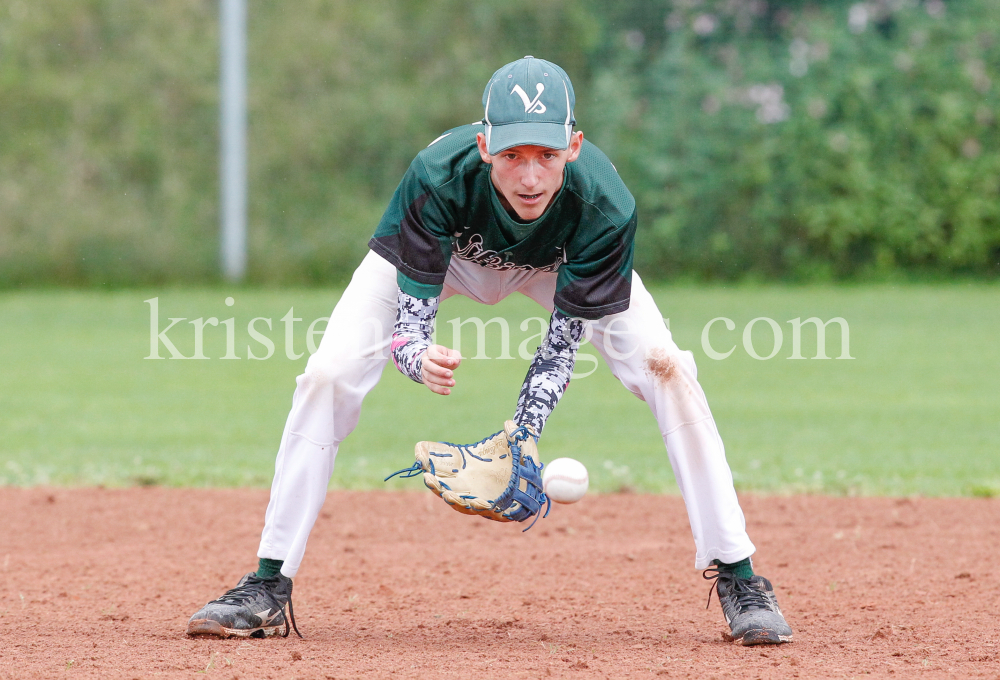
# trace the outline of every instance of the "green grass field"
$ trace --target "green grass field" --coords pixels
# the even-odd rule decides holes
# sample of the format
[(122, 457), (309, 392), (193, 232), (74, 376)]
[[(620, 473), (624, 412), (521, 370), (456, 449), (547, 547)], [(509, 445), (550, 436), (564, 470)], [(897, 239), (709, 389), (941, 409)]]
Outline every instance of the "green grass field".
[[(661, 287), (653, 291), (680, 347), (693, 350), (740, 490), (865, 494), (991, 495), (1000, 491), (1000, 287), (954, 284), (933, 286), (779, 287)], [(294, 306), (293, 353), (305, 353), (308, 323), (329, 313), (339, 293), (325, 290), (217, 290), (92, 292), (40, 291), (0, 294), (0, 484), (64, 484), (267, 485), (294, 383), (307, 358), (287, 359), (283, 318)], [(467, 359), (452, 397), (439, 397), (399, 376), (391, 365), (367, 400), (358, 429), (342, 446), (332, 484), (337, 488), (419, 487), (417, 480), (382, 483), (383, 476), (412, 462), (412, 444), (419, 439), (475, 440), (496, 429), (512, 412), (528, 361), (516, 357), (522, 341), (533, 352), (538, 323), (521, 330), (524, 318), (548, 316), (526, 298), (517, 295), (492, 308), (454, 299), (443, 303), (438, 340), (451, 345), (451, 318), (502, 316), (509, 320), (511, 359)], [(592, 375), (575, 380), (548, 424), (542, 443), (543, 457), (575, 456), (590, 468), (593, 488), (675, 492), (675, 485), (655, 422), (645, 405), (621, 387), (602, 364)], [(851, 360), (791, 360), (791, 319), (843, 317), (849, 323)], [(166, 335), (186, 357), (194, 354), (195, 318), (234, 319), (234, 353), (240, 360), (226, 360), (226, 327), (204, 328), (204, 360), (145, 360), (150, 353), (150, 305), (143, 300), (158, 297), (159, 330), (182, 318)], [(771, 318), (783, 328), (783, 345), (772, 360), (753, 360), (742, 346), (743, 329), (755, 317)], [(276, 345), (269, 360), (248, 360), (248, 344), (258, 357), (267, 349), (248, 335), (247, 324), (255, 316), (273, 320), (255, 327)], [(716, 316), (735, 322), (732, 332), (721, 321), (712, 326), (711, 341), (717, 352), (736, 348), (726, 360), (711, 360), (702, 348), (702, 329)], [(753, 327), (754, 350), (766, 357), (773, 344), (770, 327), (763, 320)], [(816, 355), (816, 332), (808, 325), (802, 333), (802, 356)], [(839, 327), (828, 328), (827, 356), (842, 355)], [(488, 332), (487, 356), (500, 355), (500, 336), (495, 325)], [(463, 334), (463, 354), (474, 355), (475, 335), (470, 324)], [(588, 372), (594, 363), (581, 356), (577, 371)]]

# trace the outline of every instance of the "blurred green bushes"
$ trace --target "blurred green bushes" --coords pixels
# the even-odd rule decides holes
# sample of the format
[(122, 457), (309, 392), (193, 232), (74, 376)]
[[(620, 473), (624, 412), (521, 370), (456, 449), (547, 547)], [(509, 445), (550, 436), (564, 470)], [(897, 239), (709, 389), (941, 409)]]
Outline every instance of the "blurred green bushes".
[[(651, 277), (828, 279), (882, 277), (899, 272), (996, 276), (1000, 271), (1000, 139), (996, 119), (1000, 97), (1000, 15), (993, 0), (887, 0), (813, 3), (748, 0), (511, 1), (504, 3), (409, 0), (274, 3), (250, 0), (250, 279), (259, 283), (341, 282), (354, 268), (389, 196), (413, 155), (446, 128), (481, 118), (481, 89), (495, 68), (528, 53), (560, 62), (575, 79), (579, 128), (611, 156), (640, 203), (638, 269)], [(218, 59), (217, 2), (206, 0), (140, 3), (117, 0), (6, 0), (0, 6), (0, 286), (39, 284), (123, 285), (214, 280), (217, 276), (217, 93)]]
[(641, 207), (644, 245), (639, 262), (662, 272), (728, 278), (746, 276), (805, 278), (883, 277), (899, 270), (939, 274), (970, 273), (995, 276), (1000, 270), (1000, 141), (996, 118), (1000, 96), (1000, 8), (994, 0), (964, 0), (959, 2), (888, 0), (879, 2), (773, 3), (751, 2), (683, 3), (667, 15), (665, 31), (631, 35), (636, 54), (610, 71), (599, 90), (611, 102), (625, 86), (632, 108), (601, 123), (614, 133), (611, 156), (621, 158)]

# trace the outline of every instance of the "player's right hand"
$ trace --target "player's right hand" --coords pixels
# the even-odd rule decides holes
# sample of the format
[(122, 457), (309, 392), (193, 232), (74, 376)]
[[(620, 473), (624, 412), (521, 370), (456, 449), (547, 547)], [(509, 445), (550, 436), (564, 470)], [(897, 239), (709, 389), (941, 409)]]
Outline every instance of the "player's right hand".
[(421, 367), (421, 374), (424, 383), (434, 394), (449, 395), (452, 387), (456, 384), (453, 371), (458, 367), (461, 361), (461, 354), (456, 350), (439, 345), (430, 345), (424, 354)]

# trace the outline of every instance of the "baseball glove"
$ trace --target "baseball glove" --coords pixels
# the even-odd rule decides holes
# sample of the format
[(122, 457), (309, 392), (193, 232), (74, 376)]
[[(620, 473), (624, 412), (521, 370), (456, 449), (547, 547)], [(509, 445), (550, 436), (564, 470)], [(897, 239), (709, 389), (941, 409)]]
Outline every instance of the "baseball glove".
[(410, 477), (422, 474), (425, 485), (457, 511), (503, 522), (515, 521), (522, 522), (538, 515), (542, 505), (546, 505), (546, 516), (551, 504), (543, 490), (541, 472), (543, 465), (538, 463), (537, 437), (526, 427), (507, 420), (504, 429), (474, 444), (462, 445), (445, 442), (420, 442), (415, 446), (415, 465), (392, 474), (386, 480), (394, 476)]

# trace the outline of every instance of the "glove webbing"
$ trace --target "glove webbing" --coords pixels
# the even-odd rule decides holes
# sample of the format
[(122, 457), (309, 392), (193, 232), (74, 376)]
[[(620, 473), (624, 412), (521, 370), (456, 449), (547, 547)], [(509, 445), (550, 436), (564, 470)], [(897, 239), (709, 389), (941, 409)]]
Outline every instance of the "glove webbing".
[[(509, 442), (513, 458), (512, 476), (505, 491), (494, 501), (494, 508), (505, 510), (515, 502), (519, 504), (518, 510), (505, 516), (515, 521), (521, 522), (532, 516), (536, 517), (524, 531), (531, 528), (537, 520), (542, 503), (546, 504), (546, 510), (542, 517), (546, 517), (551, 508), (551, 501), (544, 492), (540, 473), (544, 465), (540, 464), (536, 465), (531, 458), (522, 456), (521, 443), (533, 435), (522, 425), (512, 433)], [(520, 481), (522, 477), (527, 483), (526, 490), (520, 490)]]

